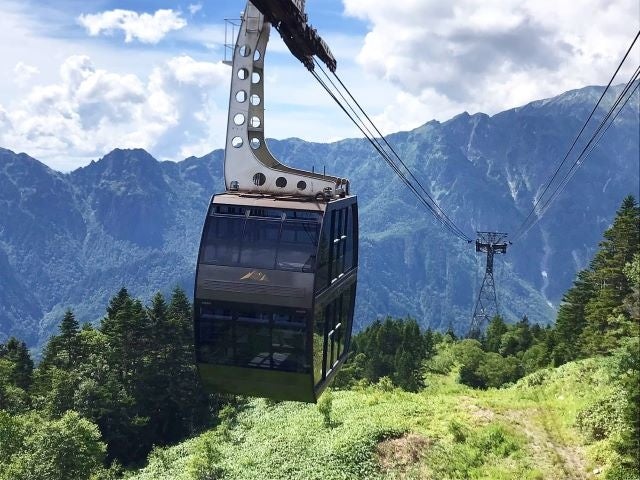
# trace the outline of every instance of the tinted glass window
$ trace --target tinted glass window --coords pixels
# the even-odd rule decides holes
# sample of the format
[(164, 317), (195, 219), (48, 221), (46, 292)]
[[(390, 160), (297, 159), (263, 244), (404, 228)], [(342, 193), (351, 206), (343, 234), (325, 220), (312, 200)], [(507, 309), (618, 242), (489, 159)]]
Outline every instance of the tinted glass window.
[(325, 323), (325, 307), (317, 303), (314, 311), (313, 334), (313, 367), (314, 383), (318, 384), (323, 381), (326, 375), (325, 363), (327, 343), (326, 341), (327, 331)]
[(205, 235), (205, 241), (203, 245), (202, 260), (205, 263), (228, 265), (238, 264), (239, 256), (239, 249), (240, 245), (238, 239), (241, 238), (245, 219), (242, 217), (224, 217), (213, 217), (216, 219), (209, 222), (208, 229)]
[(315, 270), (317, 244), (319, 229), (319, 224), (310, 222), (301, 222), (287, 221), (282, 224), (282, 229), (277, 257), (277, 268), (284, 270), (305, 271), (309, 272)]
[(354, 237), (353, 216), (353, 212), (349, 206), (345, 235), (346, 235), (345, 254), (344, 261), (345, 267), (345, 271), (347, 271), (354, 267), (354, 243), (355, 239)]
[(209, 217), (201, 252), (201, 262), (210, 264), (310, 272), (316, 271), (316, 253), (321, 222), (321, 215), (316, 212), (305, 212), (271, 209), (251, 209), (249, 217), (244, 216), (245, 208), (221, 205), (215, 207), (213, 215)]
[(344, 312), (343, 311), (344, 333), (344, 354), (348, 351), (350, 344), (353, 320), (353, 316), (355, 300), (356, 296), (356, 286), (354, 283), (345, 295), (346, 297), (343, 304)]
[(239, 264), (243, 266), (272, 269), (274, 268), (281, 222), (255, 219), (247, 219), (244, 231), (240, 245), (240, 257)]
[(235, 215), (245, 216), (246, 209), (245, 207), (229, 205), (215, 205), (214, 212), (218, 214)]
[(322, 382), (345, 356), (348, 350), (352, 320), (351, 310), (352, 310), (355, 291), (355, 285), (336, 295), (323, 305), (317, 304), (315, 308), (313, 337), (314, 341), (313, 362), (314, 381), (316, 385)]
[(318, 266), (316, 276), (316, 291), (322, 290), (324, 288), (329, 284), (329, 266), (331, 246), (330, 233), (330, 226), (328, 222), (326, 223), (322, 231), (318, 248), (318, 257), (317, 262)]
[(258, 208), (250, 208), (250, 216), (255, 217), (272, 218), (277, 219), (281, 219), (284, 213), (281, 209)]
[(196, 325), (197, 333), (197, 350), (199, 362), (221, 364), (296, 372), (307, 372), (311, 369), (307, 362), (306, 348), (307, 314), (306, 310), (284, 309), (276, 309), (272, 307), (249, 306), (233, 304), (226, 304), (213, 306), (200, 304), (197, 311)]
[(285, 212), (287, 221), (288, 220), (294, 219), (321, 222), (322, 218), (322, 214), (318, 212), (313, 212), (297, 210), (286, 210)]
[(202, 361), (209, 362), (216, 362), (227, 364), (232, 362), (234, 355), (233, 348), (234, 344), (232, 336), (232, 317), (230, 311), (208, 305), (201, 304), (199, 307), (199, 322), (196, 333), (198, 337), (198, 341), (202, 346), (199, 353)]
[(333, 336), (334, 320), (335, 315), (336, 311), (335, 306), (335, 302), (332, 302), (325, 307), (325, 324), (327, 331), (325, 338), (326, 347), (325, 364), (325, 376), (329, 373), (333, 365), (332, 358), (334, 355), (334, 345), (332, 340)]

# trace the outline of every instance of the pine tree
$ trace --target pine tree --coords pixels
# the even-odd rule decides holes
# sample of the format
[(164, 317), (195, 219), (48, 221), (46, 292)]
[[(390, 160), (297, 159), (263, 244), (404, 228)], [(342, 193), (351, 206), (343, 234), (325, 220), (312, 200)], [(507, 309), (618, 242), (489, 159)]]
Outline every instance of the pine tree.
[(585, 306), (585, 326), (579, 338), (583, 355), (591, 355), (608, 353), (619, 345), (621, 339), (631, 335), (635, 329), (634, 322), (627, 317), (623, 305), (624, 301), (633, 291), (632, 286), (624, 272), (626, 265), (632, 262), (634, 257), (640, 250), (640, 209), (632, 195), (624, 199), (611, 227), (604, 234), (604, 239), (600, 244), (600, 248), (590, 266), (591, 273), (590, 278), (594, 292)]
[(397, 322), (401, 334), (399, 347), (396, 347), (396, 352), (394, 360), (393, 369), (391, 377), (396, 385), (408, 391), (417, 391), (422, 384), (422, 375), (421, 368), (422, 362), (425, 358), (425, 347), (424, 338), (421, 334), (420, 329), (416, 321), (410, 317), (405, 320)]
[(100, 331), (106, 335), (109, 346), (110, 362), (119, 372), (120, 379), (126, 387), (128, 393), (133, 394), (137, 381), (142, 369), (148, 341), (149, 322), (145, 309), (139, 300), (132, 299), (124, 288), (111, 301), (107, 309), (108, 315), (102, 321)]
[(111, 299), (107, 308), (107, 318), (110, 319), (115, 317), (118, 312), (124, 305), (131, 298), (126, 288), (122, 287), (116, 295), (116, 296)]
[(502, 340), (502, 337), (508, 330), (507, 326), (503, 319), (498, 314), (490, 321), (485, 334), (484, 347), (485, 351), (498, 353), (500, 349)]
[(519, 322), (515, 326), (516, 331), (517, 329), (519, 342), (518, 347), (518, 352), (523, 352), (530, 348), (534, 341), (533, 334), (531, 330), (531, 326), (528, 319), (526, 313)]
[(60, 341), (60, 345), (66, 357), (66, 367), (69, 368), (73, 365), (77, 364), (79, 352), (78, 333), (79, 335), (79, 325), (73, 313), (70, 309), (66, 311), (59, 328), (60, 332), (59, 337)]
[(436, 351), (436, 340), (433, 332), (431, 328), (427, 328), (424, 334), (424, 338), (425, 358), (427, 359), (431, 358), (435, 355)]
[(555, 329), (555, 344), (552, 356), (554, 365), (558, 366), (572, 360), (578, 358), (581, 350), (579, 340), (586, 324), (585, 315), (585, 307), (594, 293), (591, 270), (584, 270), (578, 273), (573, 285), (564, 295), (558, 313)]
[(26, 391), (30, 388), (33, 380), (33, 376), (34, 364), (25, 343), (20, 341), (14, 337), (11, 337), (0, 351), (0, 358), (4, 358), (14, 365), (9, 376), (9, 381), (14, 385)]
[(141, 408), (141, 412), (150, 419), (148, 426), (149, 430), (144, 437), (152, 444), (162, 444), (165, 437), (171, 411), (175, 408), (170, 399), (171, 384), (175, 381), (172, 377), (170, 354), (171, 342), (176, 340), (172, 337), (168, 322), (168, 308), (163, 295), (158, 292), (153, 298), (150, 306), (146, 311), (148, 322), (147, 338), (144, 343), (145, 353), (143, 369), (140, 373), (135, 390), (137, 401)]
[(72, 339), (78, 334), (80, 330), (78, 321), (76, 320), (72, 310), (68, 309), (66, 312), (60, 325), (60, 335), (63, 339), (68, 340)]

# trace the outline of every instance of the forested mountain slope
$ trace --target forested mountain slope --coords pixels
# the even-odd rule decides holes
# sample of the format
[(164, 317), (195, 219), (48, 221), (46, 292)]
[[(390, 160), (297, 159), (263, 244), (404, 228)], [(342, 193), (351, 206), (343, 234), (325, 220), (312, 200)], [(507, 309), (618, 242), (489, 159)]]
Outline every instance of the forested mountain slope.
[(640, 425), (637, 421), (640, 407), (639, 306), (640, 294), (640, 208), (633, 196), (624, 197), (587, 268), (578, 272), (570, 289), (564, 294), (555, 325), (543, 327), (525, 319), (509, 325), (496, 315), (479, 339), (459, 338), (451, 331), (421, 330), (415, 319), (379, 319), (352, 337), (348, 359), (315, 407), (298, 403), (259, 400), (204, 391), (195, 366), (191, 305), (184, 291), (176, 288), (169, 299), (158, 293), (145, 305), (122, 288), (110, 300), (99, 326), (81, 325), (68, 309), (57, 331), (45, 345), (41, 361), (35, 366), (25, 343), (13, 337), (0, 345), (0, 480), (67, 480), (133, 478), (146, 479), (348, 479), (396, 478), (445, 479), (477, 478), (582, 479), (626, 480), (639, 478)]
[[(159, 162), (143, 150), (115, 150), (96, 162), (67, 174), (57, 173), (27, 155), (0, 149), (0, 340), (14, 334), (34, 346), (45, 342), (69, 306), (83, 322), (99, 319), (111, 294), (125, 284), (134, 295), (147, 299), (158, 290), (167, 292), (177, 284), (191, 292), (197, 247), (203, 218), (210, 195), (222, 190), (222, 151), (176, 163)], [(350, 178), (360, 203), (361, 248), (360, 277), (357, 305), (357, 327), (363, 327), (380, 314), (415, 316), (422, 326), (466, 331), (483, 265), (471, 246), (450, 238), (417, 203), (363, 139), (351, 139), (324, 145), (290, 139), (268, 142), (274, 153), (291, 166), (321, 169)], [(589, 87), (493, 115), (464, 113), (444, 123), (432, 121), (412, 131), (389, 135), (390, 141), (450, 215), (468, 234), (485, 229), (512, 231), (521, 222), (601, 92), (601, 87)], [(576, 271), (584, 268), (621, 197), (638, 191), (638, 94), (542, 221), (497, 264), (498, 297), (505, 317), (512, 322), (526, 313), (531, 321), (545, 323), (553, 320), (554, 310)], [(596, 116), (599, 121), (613, 97), (609, 97)]]

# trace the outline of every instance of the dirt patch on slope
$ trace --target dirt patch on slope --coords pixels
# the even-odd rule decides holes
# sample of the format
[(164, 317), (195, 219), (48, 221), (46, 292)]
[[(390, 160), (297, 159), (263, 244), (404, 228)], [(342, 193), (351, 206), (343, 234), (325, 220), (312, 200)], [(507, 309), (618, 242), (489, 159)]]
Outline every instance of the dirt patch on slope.
[(520, 427), (522, 432), (527, 436), (532, 452), (537, 456), (549, 458), (554, 465), (559, 469), (565, 479), (570, 480), (584, 480), (593, 478), (592, 474), (588, 473), (586, 469), (587, 464), (583, 448), (576, 445), (565, 445), (556, 440), (549, 427), (550, 417), (543, 408), (538, 407), (529, 411), (520, 411), (514, 410), (506, 412), (505, 418), (511, 421), (514, 426)]
[(553, 478), (561, 478), (567, 480), (589, 480), (595, 477), (587, 471), (587, 462), (585, 456), (584, 447), (577, 445), (567, 445), (555, 437), (553, 425), (554, 417), (543, 407), (538, 406), (524, 410), (509, 410), (499, 413), (477, 405), (476, 400), (465, 395), (461, 400), (461, 404), (472, 419), (483, 425), (490, 423), (496, 420), (506, 422), (525, 435), (530, 451), (533, 456), (534, 462), (548, 465), (553, 471)]
[(465, 410), (470, 416), (474, 420), (483, 425), (490, 423), (496, 418), (496, 414), (492, 410), (478, 406), (473, 398), (466, 396), (461, 396), (460, 401)]
[(389, 439), (383, 441), (378, 444), (376, 451), (378, 462), (382, 470), (386, 471), (395, 470), (403, 471), (419, 462), (433, 442), (427, 438), (413, 433), (409, 433), (401, 437)]

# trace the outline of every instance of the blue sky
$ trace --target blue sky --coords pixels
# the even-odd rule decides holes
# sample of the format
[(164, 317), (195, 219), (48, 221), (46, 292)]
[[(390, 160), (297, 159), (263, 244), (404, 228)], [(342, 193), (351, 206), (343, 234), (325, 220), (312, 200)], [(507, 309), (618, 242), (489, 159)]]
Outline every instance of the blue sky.
[[(0, 146), (28, 153), (59, 170), (70, 170), (102, 156), (115, 147), (143, 147), (160, 159), (179, 160), (191, 155), (202, 155), (224, 145), (230, 69), (223, 65), (224, 18), (237, 18), (245, 3), (241, 1), (35, 1), (0, 0), (0, 66), (5, 74), (0, 77)], [(583, 0), (579, 2), (540, 0), (454, 0), (307, 0), (307, 14), (338, 59), (338, 72), (385, 133), (415, 128), (434, 118), (443, 121), (463, 111), (492, 113), (586, 85), (605, 83), (638, 28), (640, 14), (637, 0)], [(268, 137), (282, 138), (295, 136), (313, 141), (332, 141), (358, 133), (273, 32), (265, 69), (265, 128)], [(634, 54), (634, 64), (640, 62), (639, 48)], [(631, 71), (626, 69), (619, 78), (621, 83)]]

